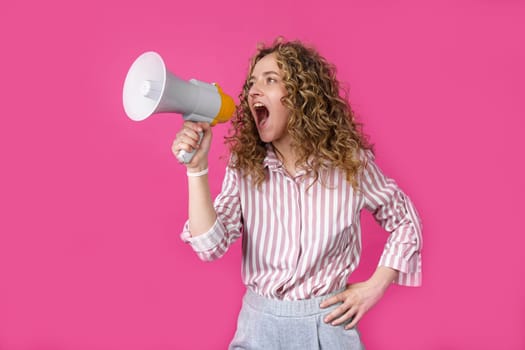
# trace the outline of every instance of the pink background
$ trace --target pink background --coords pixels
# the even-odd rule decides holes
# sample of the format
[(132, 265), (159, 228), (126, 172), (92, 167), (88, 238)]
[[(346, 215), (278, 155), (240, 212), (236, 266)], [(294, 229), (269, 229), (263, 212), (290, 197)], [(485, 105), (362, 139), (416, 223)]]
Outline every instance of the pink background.
[[(338, 67), (339, 77), (349, 87), (351, 103), (376, 146), (378, 163), (412, 198), (424, 221), (424, 286), (420, 288), (391, 287), (384, 298), (359, 324), (367, 349), (525, 349), (525, 277), (523, 214), (525, 82), (525, 5), (519, 1), (262, 1), (141, 1), (89, 1), (82, 4), (72, 1), (4, 1), (0, 11), (1, 61), (0, 67), (2, 124), (0, 128), (0, 350), (163, 349), (225, 349), (232, 336), (244, 289), (240, 280), (240, 241), (222, 259), (210, 264), (202, 262), (178, 239), (187, 211), (186, 176), (169, 149), (182, 120), (178, 115), (161, 115), (136, 124), (125, 116), (121, 102), (122, 82), (132, 61), (143, 51), (155, 50), (162, 54), (171, 70), (180, 77), (220, 83), (236, 99), (258, 41), (271, 41), (277, 34), (311, 43)], [(364, 212), (364, 252), (361, 266), (351, 281), (366, 279), (374, 270), (387, 234)], [(210, 168), (213, 195), (219, 192), (227, 153), (221, 141), (229, 126), (216, 126)]]

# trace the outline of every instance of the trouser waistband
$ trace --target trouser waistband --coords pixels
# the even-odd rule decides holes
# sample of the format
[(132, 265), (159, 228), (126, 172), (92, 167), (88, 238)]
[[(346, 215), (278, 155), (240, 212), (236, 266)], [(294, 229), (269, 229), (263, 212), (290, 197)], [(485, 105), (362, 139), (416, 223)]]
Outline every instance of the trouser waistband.
[(328, 308), (322, 309), (319, 306), (321, 302), (330, 297), (343, 291), (343, 289), (324, 295), (302, 300), (280, 300), (268, 298), (260, 295), (248, 289), (243, 300), (256, 310), (277, 316), (288, 317), (300, 317), (314, 315), (327, 312), (337, 305), (334, 305)]

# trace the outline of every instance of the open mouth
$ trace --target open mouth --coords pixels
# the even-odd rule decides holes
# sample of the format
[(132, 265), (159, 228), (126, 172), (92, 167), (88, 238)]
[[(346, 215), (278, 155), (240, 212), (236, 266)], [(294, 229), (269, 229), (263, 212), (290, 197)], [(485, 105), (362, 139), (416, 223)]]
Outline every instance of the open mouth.
[(267, 108), (261, 103), (255, 103), (253, 106), (257, 122), (258, 125), (260, 126), (264, 125), (266, 121), (267, 121), (269, 116), (269, 112)]

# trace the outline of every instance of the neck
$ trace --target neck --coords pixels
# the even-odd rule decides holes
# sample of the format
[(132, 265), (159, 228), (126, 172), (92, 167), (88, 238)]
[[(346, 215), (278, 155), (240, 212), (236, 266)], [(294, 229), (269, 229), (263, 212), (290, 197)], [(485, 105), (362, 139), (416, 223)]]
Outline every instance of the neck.
[(288, 173), (293, 176), (297, 173), (296, 165), (297, 157), (293, 149), (289, 143), (281, 143), (273, 142), (272, 145), (278, 158), (283, 164)]

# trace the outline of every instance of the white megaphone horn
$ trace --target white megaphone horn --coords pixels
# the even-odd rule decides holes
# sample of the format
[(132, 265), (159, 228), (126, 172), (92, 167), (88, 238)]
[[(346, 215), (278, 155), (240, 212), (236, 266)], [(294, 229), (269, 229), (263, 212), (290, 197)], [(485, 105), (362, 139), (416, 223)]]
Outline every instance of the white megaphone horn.
[[(141, 121), (156, 113), (168, 112), (182, 114), (183, 119), (198, 122), (206, 122), (212, 125), (228, 121), (233, 115), (235, 108), (235, 104), (232, 98), (223, 92), (217, 84), (210, 84), (193, 79), (185, 81), (170, 73), (160, 55), (155, 52), (146, 52), (139, 56), (130, 67), (124, 83), (123, 94), (123, 103), (125, 111), (129, 118), (136, 121)], [(180, 162), (189, 163), (196, 151), (189, 153), (182, 150), (176, 155)]]

